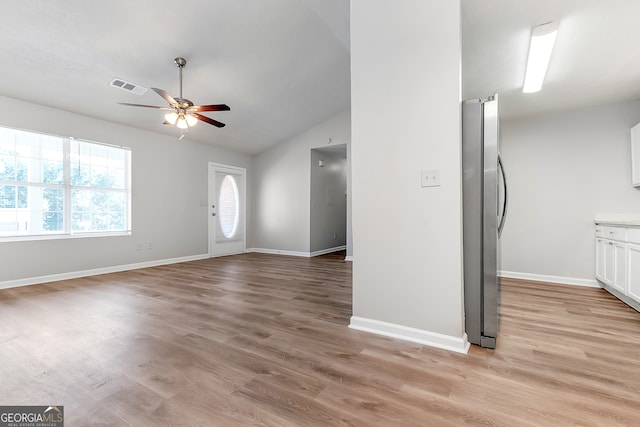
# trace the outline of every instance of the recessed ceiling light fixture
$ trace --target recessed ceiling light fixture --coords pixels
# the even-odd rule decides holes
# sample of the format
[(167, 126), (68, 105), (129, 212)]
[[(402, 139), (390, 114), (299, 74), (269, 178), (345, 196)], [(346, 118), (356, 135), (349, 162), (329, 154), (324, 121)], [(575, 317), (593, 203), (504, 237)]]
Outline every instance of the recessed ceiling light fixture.
[(540, 90), (545, 77), (555, 42), (558, 30), (558, 24), (554, 22), (550, 22), (545, 24), (535, 27), (532, 32), (526, 71), (523, 89), (523, 93), (533, 93)]

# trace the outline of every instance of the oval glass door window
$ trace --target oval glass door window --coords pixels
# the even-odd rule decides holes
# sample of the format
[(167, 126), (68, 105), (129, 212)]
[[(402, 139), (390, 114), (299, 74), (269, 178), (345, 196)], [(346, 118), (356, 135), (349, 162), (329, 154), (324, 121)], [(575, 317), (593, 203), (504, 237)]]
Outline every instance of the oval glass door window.
[(226, 175), (222, 181), (220, 189), (218, 205), (218, 215), (220, 227), (223, 234), (226, 238), (232, 238), (236, 233), (239, 220), (239, 196), (237, 184), (235, 178), (230, 175)]

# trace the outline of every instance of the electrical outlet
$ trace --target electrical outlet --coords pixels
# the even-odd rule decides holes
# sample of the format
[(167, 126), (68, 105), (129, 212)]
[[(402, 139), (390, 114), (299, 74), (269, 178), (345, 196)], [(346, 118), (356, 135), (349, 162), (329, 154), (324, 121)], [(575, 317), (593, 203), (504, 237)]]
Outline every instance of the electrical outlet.
[(437, 187), (441, 185), (440, 180), (440, 170), (421, 170), (421, 187)]

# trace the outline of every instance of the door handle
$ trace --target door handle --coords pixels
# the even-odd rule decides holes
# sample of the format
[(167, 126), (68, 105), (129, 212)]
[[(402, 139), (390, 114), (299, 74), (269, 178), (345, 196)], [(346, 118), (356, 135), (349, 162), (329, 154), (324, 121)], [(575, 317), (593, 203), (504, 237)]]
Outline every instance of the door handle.
[(500, 237), (503, 229), (506, 218), (507, 208), (508, 204), (507, 191), (507, 183), (506, 176), (500, 153), (498, 153), (498, 166), (503, 178), (504, 197), (503, 204), (502, 215), (499, 222), (498, 229), (498, 236)]

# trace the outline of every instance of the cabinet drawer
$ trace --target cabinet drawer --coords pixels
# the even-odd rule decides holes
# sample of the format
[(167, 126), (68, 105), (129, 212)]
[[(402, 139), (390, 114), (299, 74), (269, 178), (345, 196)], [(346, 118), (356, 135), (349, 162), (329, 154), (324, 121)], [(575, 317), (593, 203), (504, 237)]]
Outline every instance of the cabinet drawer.
[(604, 228), (604, 235), (603, 237), (608, 239), (620, 241), (627, 241), (627, 230), (626, 228), (606, 226)]
[(627, 237), (629, 242), (631, 243), (640, 244), (640, 228), (628, 228), (627, 231)]
[(600, 225), (596, 225), (595, 229), (595, 233), (596, 237), (604, 237), (604, 226)]

